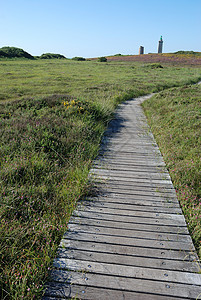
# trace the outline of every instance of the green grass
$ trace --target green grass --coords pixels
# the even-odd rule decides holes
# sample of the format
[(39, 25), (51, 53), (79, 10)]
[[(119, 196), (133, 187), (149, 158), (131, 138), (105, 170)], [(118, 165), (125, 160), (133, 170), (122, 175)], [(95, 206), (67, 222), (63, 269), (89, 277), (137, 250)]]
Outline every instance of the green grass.
[(194, 86), (174, 88), (160, 93), (143, 103), (144, 108), (150, 124), (153, 133), (159, 146), (171, 176), (181, 206), (191, 235), (200, 258), (201, 258), (201, 96), (201, 86)]
[(68, 60), (43, 60), (45, 61), (37, 60), (33, 61), (19, 60), (8, 61), (3, 59), (0, 63), (0, 100), (13, 100), (25, 97), (34, 96), (43, 96), (55, 94), (69, 94), (75, 97), (79, 97), (93, 101), (110, 104), (113, 100), (118, 101), (118, 97), (134, 95), (162, 90), (166, 87), (177, 86), (185, 83), (196, 82), (201, 76), (200, 68), (184, 68), (180, 67), (174, 68), (168, 66), (161, 69), (151, 69), (148, 65), (132, 62), (117, 63), (113, 62), (104, 64), (93, 62), (79, 62)]
[(1, 206), (0, 211), (1, 218), (0, 229), (0, 273), (1, 299), (40, 299), (52, 260), (55, 255), (60, 238), (67, 229), (68, 220), (79, 199), (90, 190), (87, 176), (93, 159), (97, 155), (101, 138), (117, 104), (129, 98), (175, 86), (197, 82), (201, 77), (201, 72), (199, 68), (167, 67), (153, 69), (146, 65), (131, 63), (109, 63), (83, 62), (52, 60), (36, 60), (32, 61), (18, 60), (0, 60), (0, 134), (1, 138), (0, 159)]

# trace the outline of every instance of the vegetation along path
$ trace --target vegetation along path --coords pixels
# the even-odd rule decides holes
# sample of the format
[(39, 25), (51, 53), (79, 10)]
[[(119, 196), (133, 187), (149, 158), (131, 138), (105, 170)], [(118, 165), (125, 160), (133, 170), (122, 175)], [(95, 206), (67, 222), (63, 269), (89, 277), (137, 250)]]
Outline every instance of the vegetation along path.
[(116, 112), (116, 117), (110, 124), (104, 136), (99, 157), (95, 162), (90, 174), (95, 183), (96, 188), (94, 194), (82, 201), (70, 219), (69, 228), (61, 241), (57, 257), (54, 261), (54, 266), (44, 299), (63, 299), (67, 298), (86, 299), (169, 299), (201, 299), (201, 280), (200, 269), (197, 256), (183, 216), (171, 181), (158, 147), (148, 126), (140, 104), (150, 96), (145, 96), (122, 103)]

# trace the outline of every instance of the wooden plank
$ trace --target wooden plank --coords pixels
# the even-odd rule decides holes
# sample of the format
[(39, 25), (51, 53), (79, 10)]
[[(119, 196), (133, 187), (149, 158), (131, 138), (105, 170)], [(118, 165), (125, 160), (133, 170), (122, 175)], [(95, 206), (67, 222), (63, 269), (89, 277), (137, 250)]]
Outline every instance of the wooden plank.
[(119, 244), (119, 245), (110, 244), (102, 242), (83, 240), (85, 241), (68, 239), (63, 238), (60, 243), (60, 247), (63, 249), (75, 250), (94, 251), (92, 252), (108, 253), (120, 255), (128, 255), (137, 257), (141, 257), (145, 259), (148, 258), (155, 258), (165, 260), (167, 259), (175, 261), (188, 261), (193, 262), (198, 260), (196, 253), (194, 251), (190, 251), (169, 249), (164, 249), (141, 247), (137, 246), (123, 245)]
[(125, 205), (131, 205), (131, 206), (135, 205), (151, 207), (154, 206), (157, 210), (157, 206), (159, 209), (160, 207), (165, 209), (166, 208), (180, 209), (180, 207), (177, 201), (174, 202), (165, 200), (158, 197), (142, 196), (137, 195), (139, 196), (128, 197), (121, 194), (115, 195), (117, 196), (113, 197), (111, 195), (105, 196), (99, 197), (101, 196), (94, 196), (94, 198), (93, 199), (91, 196), (86, 198), (85, 202), (92, 202), (93, 200), (96, 202), (100, 201), (101, 203), (105, 203), (109, 205), (109, 203), (113, 204), (114, 203)]
[(180, 207), (178, 201), (175, 197), (174, 195), (164, 194), (160, 193), (158, 190), (156, 194), (152, 193), (154, 192), (148, 194), (138, 191), (131, 193), (133, 194), (126, 193), (128, 194), (121, 193), (121, 191), (113, 192), (108, 192), (103, 189), (100, 189), (96, 187), (94, 187), (93, 194), (93, 196), (88, 196), (87, 199), (89, 200), (93, 199), (92, 197), (97, 200), (98, 199), (102, 199), (102, 201), (107, 201), (107, 199), (110, 199), (110, 201), (114, 201), (117, 200), (122, 202), (123, 203), (131, 203), (137, 201), (142, 204), (146, 202), (151, 204), (152, 203), (157, 202), (160, 206), (159, 202), (162, 205), (166, 205), (169, 207), (173, 206), (178, 207)]
[(96, 207), (109, 208), (121, 210), (122, 209), (132, 211), (132, 210), (137, 211), (149, 212), (162, 213), (182, 214), (181, 208), (177, 206), (168, 207), (160, 206), (162, 205), (157, 206), (157, 202), (153, 202), (155, 203), (152, 205), (147, 205), (143, 202), (141, 201), (140, 205), (135, 203), (126, 203), (119, 201), (119, 204), (118, 202), (100, 201), (90, 201), (85, 200), (84, 202), (80, 202), (80, 204), (85, 206)]
[(95, 274), (69, 271), (59, 270), (54, 270), (52, 273), (52, 277), (58, 282), (68, 283), (72, 285), (76, 284), (76, 285), (106, 288), (125, 291), (142, 292), (152, 294), (170, 296), (187, 298), (192, 299), (196, 299), (200, 293), (200, 286), (194, 285), (185, 285), (181, 283), (175, 283), (150, 280), (146, 280), (124, 277), (118, 277), (106, 275), (99, 274)]
[(149, 167), (131, 164), (125, 164), (115, 163), (104, 161), (106, 162), (102, 162), (94, 164), (93, 165), (93, 169), (102, 169), (120, 171), (134, 171), (138, 172), (157, 173), (163, 173), (168, 174), (167, 170), (164, 170), (163, 167), (153, 166), (149, 166)]
[(128, 157), (127, 155), (126, 157), (118, 156), (115, 154), (114, 156), (110, 155), (102, 154), (104, 155), (100, 155), (95, 161), (95, 162), (100, 163), (109, 163), (114, 164), (116, 163), (128, 165), (129, 163), (133, 164), (137, 163), (142, 166), (159, 167), (165, 167), (165, 164), (163, 160), (154, 159), (154, 160), (150, 158), (149, 159), (142, 157), (136, 156)]
[(135, 156), (130, 157), (126, 156), (127, 157), (117, 156), (115, 153), (114, 156), (108, 155), (100, 155), (98, 159), (97, 158), (97, 163), (101, 164), (102, 163), (109, 163), (114, 164), (116, 163), (123, 164), (127, 165), (131, 163), (133, 164), (137, 163), (143, 167), (145, 166), (152, 167), (158, 167), (160, 168), (165, 166), (163, 161), (149, 158), (149, 159), (143, 157)]
[(142, 156), (152, 157), (154, 155), (160, 155), (158, 148), (154, 147), (152, 149), (147, 147), (145, 148), (143, 148), (143, 153), (142, 151), (142, 147), (127, 147), (126, 145), (124, 146), (122, 145), (110, 146), (110, 150), (106, 150), (108, 149), (108, 146), (106, 145), (102, 145), (100, 149), (100, 151), (108, 151), (122, 153), (125, 155), (127, 155), (127, 153), (132, 154), (138, 153)]
[(95, 189), (96, 187), (97, 192), (103, 192), (108, 193), (108, 194), (113, 192), (116, 193), (123, 194), (126, 196), (139, 195), (144, 196), (148, 196), (161, 197), (164, 201), (167, 197), (168, 198), (175, 202), (179, 202), (178, 201), (175, 195), (174, 191), (163, 189), (159, 187), (158, 189), (154, 187), (152, 188), (147, 187), (139, 186), (134, 189), (131, 188), (130, 190), (127, 188), (124, 189), (123, 187), (121, 188), (117, 185), (111, 185), (107, 184), (103, 185), (103, 182), (96, 184)]
[(81, 224), (75, 224), (69, 223), (68, 228), (69, 232), (82, 232), (99, 235), (99, 234), (116, 236), (123, 237), (140, 238), (156, 240), (163, 241), (175, 241), (180, 242), (178, 241), (184, 242), (191, 243), (192, 241), (189, 235), (172, 234), (168, 233), (158, 233), (149, 231), (133, 230), (117, 228), (104, 227), (98, 226), (92, 226)]
[(160, 179), (155, 179), (139, 177), (134, 177), (130, 176), (124, 177), (116, 175), (114, 175), (110, 176), (109, 174), (105, 175), (100, 175), (91, 173), (90, 175), (89, 173), (89, 177), (96, 181), (107, 180), (115, 180), (124, 181), (126, 180), (128, 182), (145, 182), (143, 183), (152, 182), (154, 184), (170, 184), (171, 186), (172, 182), (170, 180)]
[[(109, 136), (105, 136), (105, 140), (104, 138), (101, 145), (105, 146), (109, 146), (109, 149), (111, 149), (111, 146), (124, 146), (137, 148), (141, 146), (144, 149), (148, 149), (152, 150), (156, 149), (157, 150), (159, 149), (157, 145), (153, 140), (151, 137), (147, 139), (148, 138), (144, 138), (143, 140), (139, 137), (136, 136), (136, 132), (130, 136), (130, 133), (125, 133), (125, 136), (124, 133), (125, 132), (118, 132), (116, 133), (120, 135), (115, 137)], [(123, 134), (124, 135), (123, 138), (122, 137)], [(134, 139), (132, 138), (135, 137)]]
[(168, 193), (157, 191), (150, 191), (146, 189), (141, 189), (139, 188), (134, 191), (132, 191), (131, 189), (130, 194), (128, 190), (113, 188), (115, 187), (107, 188), (107, 189), (103, 187), (98, 191), (101, 192), (103, 194), (104, 192), (104, 196), (108, 195), (113, 196), (123, 195), (128, 198), (132, 198), (138, 196), (142, 196), (142, 200), (143, 198), (143, 196), (151, 198), (153, 197), (158, 198), (159, 201), (163, 200), (169, 202), (169, 203), (178, 202), (176, 198), (175, 197), (174, 193)]
[(77, 240), (82, 241), (88, 241), (100, 243), (104, 243), (116, 245), (138, 246), (138, 247), (163, 249), (172, 250), (170, 249), (181, 251), (181, 250), (188, 251), (194, 251), (194, 247), (192, 243), (188, 242), (172, 241), (167, 241), (153, 240), (148, 237), (145, 239), (141, 238), (123, 237), (107, 235), (99, 234), (100, 235), (86, 233), (84, 232), (77, 232), (75, 233), (67, 232), (64, 234), (64, 238)]
[[(132, 182), (126, 180), (126, 179), (118, 181), (119, 180), (107, 180), (103, 182), (97, 182), (95, 186), (97, 188), (113, 188), (123, 190), (128, 190), (135, 191), (140, 189), (141, 190), (146, 190), (154, 192), (156, 192), (164, 194), (169, 194), (174, 196), (175, 198), (176, 196), (175, 190), (174, 190), (172, 185), (168, 183), (168, 184), (163, 183), (159, 184), (158, 183), (154, 183), (150, 180), (151, 181), (142, 182), (144, 181), (138, 182), (140, 181)], [(104, 183), (104, 187), (103, 185)]]
[[(178, 206), (179, 208), (179, 203), (175, 197), (167, 194), (164, 195), (159, 193), (160, 192), (155, 193), (151, 192), (146, 194), (147, 193), (139, 191), (133, 192), (132, 194), (126, 193), (128, 194), (121, 193), (121, 191), (114, 191), (108, 192), (102, 189), (100, 190), (96, 190), (95, 188), (94, 194), (94, 198), (97, 199), (98, 197), (104, 200), (109, 199), (112, 201), (112, 199), (117, 200), (124, 202), (124, 200), (128, 202), (141, 201), (142, 204), (146, 201), (150, 203), (157, 202), (157, 203), (161, 203), (162, 205), (173, 206)], [(89, 200), (92, 197), (88, 197)]]
[(126, 218), (124, 222), (123, 222), (98, 219), (75, 217), (72, 216), (70, 219), (69, 224), (81, 224), (91, 226), (99, 226), (113, 228), (117, 228), (135, 230), (139, 230), (147, 232), (168, 233), (178, 235), (184, 234), (185, 235), (189, 235), (189, 233), (187, 229), (187, 227), (179, 227), (175, 225), (170, 226), (162, 224), (161, 225), (155, 224), (142, 224), (126, 222)]
[(130, 140), (130, 139), (126, 141), (122, 141), (122, 139), (107, 138), (104, 140), (103, 138), (102, 143), (102, 145), (104, 145), (108, 147), (108, 148), (112, 146), (115, 147), (120, 146), (118, 147), (124, 146), (122, 147), (126, 146), (129, 148), (138, 148), (140, 147), (144, 149), (158, 149), (158, 147), (156, 143), (155, 143), (151, 140), (140, 140), (142, 139), (136, 140)]
[(113, 214), (115, 215), (106, 214), (101, 212), (100, 214), (95, 212), (94, 212), (74, 211), (74, 216), (89, 218), (91, 218), (101, 220), (107, 220), (114, 221), (125, 222), (125, 218), (127, 223), (149, 224), (155, 225), (153, 224), (162, 225), (174, 226), (176, 225), (180, 227), (186, 227), (186, 225), (183, 220), (182, 220), (178, 218), (180, 216), (176, 216), (174, 220), (174, 218), (167, 219), (159, 218), (149, 218), (143, 217), (125, 216), (127, 217), (120, 215)]
[[(126, 142), (125, 144), (111, 144), (109, 145), (105, 144), (105, 146), (103, 143), (100, 149), (102, 149), (99, 151), (107, 151), (108, 147), (110, 149), (109, 151), (117, 152), (120, 153), (124, 153), (126, 156), (126, 153), (140, 153), (142, 156), (142, 145), (128, 146)], [(147, 147), (143, 147), (143, 155), (152, 156), (153, 154), (155, 155), (160, 154), (158, 147), (150, 146), (145, 146)]]
[(73, 259), (63, 258), (56, 258), (53, 264), (55, 268), (60, 269), (76, 271), (81, 271), (89, 273), (118, 276), (129, 278), (134, 278), (144, 280), (153, 280), (167, 282), (181, 283), (189, 285), (196, 285), (201, 287), (201, 278), (200, 274), (193, 273), (187, 272), (176, 271), (176, 270), (172, 271), (164, 269), (156, 269), (147, 267), (145, 268), (126, 265), (114, 264), (102, 262), (100, 263), (89, 260), (90, 261), (85, 261)]
[(111, 207), (107, 207), (93, 206), (89, 205), (87, 206), (79, 205), (75, 211), (75, 215), (77, 210), (87, 212), (92, 212), (108, 214), (115, 215), (127, 216), (142, 217), (151, 218), (156, 219), (154, 218), (161, 219), (159, 218), (168, 219), (172, 219), (177, 222), (178, 220), (179, 222), (179, 223), (183, 221), (184, 222), (184, 226), (186, 226), (184, 216), (180, 213), (177, 214), (157, 212), (152, 212), (144, 210), (131, 210), (123, 208), (119, 209), (117, 206), (117, 208)]
[(139, 159), (140, 161), (142, 158), (143, 162), (145, 160), (153, 159), (154, 156), (155, 163), (156, 162), (162, 162), (162, 159), (160, 159), (160, 153), (155, 151), (156, 152), (151, 153), (142, 151), (142, 150), (136, 151), (138, 150), (133, 151), (117, 150), (118, 151), (111, 150), (111, 152), (107, 151), (105, 150), (107, 149), (100, 149), (99, 154), (105, 157), (112, 154), (112, 157), (115, 158), (119, 157), (122, 158), (126, 157), (130, 159), (134, 157)]
[(152, 258), (146, 257), (146, 260), (144, 257), (127, 255), (110, 253), (98, 252), (89, 251), (74, 249), (62, 248), (58, 248), (57, 258), (63, 258), (74, 259), (84, 261), (90, 261), (102, 263), (108, 263), (124, 265), (139, 267), (159, 269), (168, 270), (174, 271), (175, 270), (183, 272), (183, 271), (190, 272), (197, 272), (200, 270), (200, 266), (198, 262), (192, 262), (180, 260), (173, 260), (160, 258)]
[(50, 282), (48, 287), (42, 300), (60, 300), (69, 299), (76, 298), (74, 299), (108, 300), (116, 299), (133, 300), (144, 300), (148, 298), (150, 300), (177, 300), (182, 298), (168, 296), (164, 296), (153, 294), (138, 293), (134, 292), (124, 291), (105, 288), (86, 286), (74, 285), (76, 284), (70, 285), (68, 283), (58, 282)]
[(144, 167), (165, 167), (165, 164), (163, 160), (161, 159), (155, 159), (151, 158), (147, 159), (148, 158), (140, 159), (140, 161), (138, 156), (130, 158), (126, 156), (122, 157), (121, 155), (117, 155), (116, 152), (114, 155), (104, 154), (106, 155), (98, 156), (98, 158), (93, 162), (95, 163), (93, 164), (106, 162), (115, 164), (115, 163), (124, 165), (133, 164), (133, 165), (137, 164)]
[(171, 181), (169, 174), (165, 173), (153, 172), (141, 171), (133, 170), (129, 170), (118, 172), (118, 170), (112, 170), (114, 169), (109, 170), (105, 169), (91, 169), (90, 172), (90, 174), (101, 175), (107, 175), (111, 176), (113, 175), (116, 177), (120, 176), (126, 178), (139, 178), (148, 179), (152, 178), (152, 180), (169, 180)]

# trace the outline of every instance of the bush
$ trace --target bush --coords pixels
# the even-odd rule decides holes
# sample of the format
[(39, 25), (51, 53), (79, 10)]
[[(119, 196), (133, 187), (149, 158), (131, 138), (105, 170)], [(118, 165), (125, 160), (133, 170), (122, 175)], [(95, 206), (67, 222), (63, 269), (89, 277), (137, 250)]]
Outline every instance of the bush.
[(102, 62), (107, 62), (107, 58), (105, 57), (101, 57), (97, 59), (99, 60), (97, 61)]
[(0, 57), (9, 57), (9, 55), (3, 51), (1, 49), (0, 51)]
[(66, 57), (64, 55), (51, 53), (44, 53), (46, 54), (42, 54), (40, 57), (40, 59), (66, 59)]
[(79, 61), (85, 61), (86, 59), (82, 57), (73, 57), (72, 60)]
[(3, 55), (8, 57), (11, 58), (19, 57), (23, 58), (34, 59), (34, 57), (33, 56), (22, 49), (14, 47), (2, 47), (0, 50), (1, 51), (7, 55)]
[(153, 69), (163, 68), (163, 66), (159, 63), (151, 63), (146, 65), (145, 66), (145, 67)]
[(175, 54), (181, 54), (190, 55), (194, 55), (201, 56), (201, 52), (187, 51), (186, 51), (181, 50), (174, 53)]

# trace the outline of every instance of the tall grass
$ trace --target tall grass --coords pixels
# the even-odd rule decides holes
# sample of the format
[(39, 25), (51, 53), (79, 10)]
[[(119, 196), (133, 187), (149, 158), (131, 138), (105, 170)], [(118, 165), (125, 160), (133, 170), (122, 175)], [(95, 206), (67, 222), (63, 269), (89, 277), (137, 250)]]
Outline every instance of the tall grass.
[(153, 69), (145, 65), (125, 63), (104, 64), (91, 62), (49, 61), (21, 61), (17, 60), (9, 61), (0, 61), (0, 135), (1, 139), (0, 154), (0, 165), (1, 201), (0, 214), (1, 218), (0, 229), (0, 275), (1, 299), (40, 299), (51, 264), (61, 237), (66, 230), (70, 215), (80, 197), (88, 192), (90, 188), (87, 177), (91, 162), (97, 154), (102, 135), (118, 103), (132, 97), (159, 90), (168, 87), (196, 81), (200, 78), (200, 69), (165, 67), (161, 69)]
[(153, 133), (159, 145), (169, 171), (179, 199), (188, 227), (193, 239), (196, 249), (201, 259), (201, 101), (200, 97), (201, 93), (201, 86), (195, 86), (176, 88), (161, 92), (143, 104), (147, 116)]
[(0, 131), (1, 135), (0, 159), (1, 201), (1, 221), (0, 226), (1, 238), (0, 242), (1, 260), (1, 276), (2, 298), (9, 299), (19, 299), (24, 297), (28, 299), (36, 297), (43, 287), (41, 283), (47, 274), (51, 259), (54, 255), (59, 240), (67, 226), (67, 222), (71, 212), (75, 206), (76, 202), (85, 191), (88, 185), (87, 176), (91, 160), (97, 153), (101, 135), (104, 129), (104, 125), (109, 117), (106, 112), (102, 113), (95, 105), (88, 105), (87, 101), (81, 101), (64, 95), (48, 97), (44, 99), (32, 99), (15, 101), (0, 105), (1, 117)]

